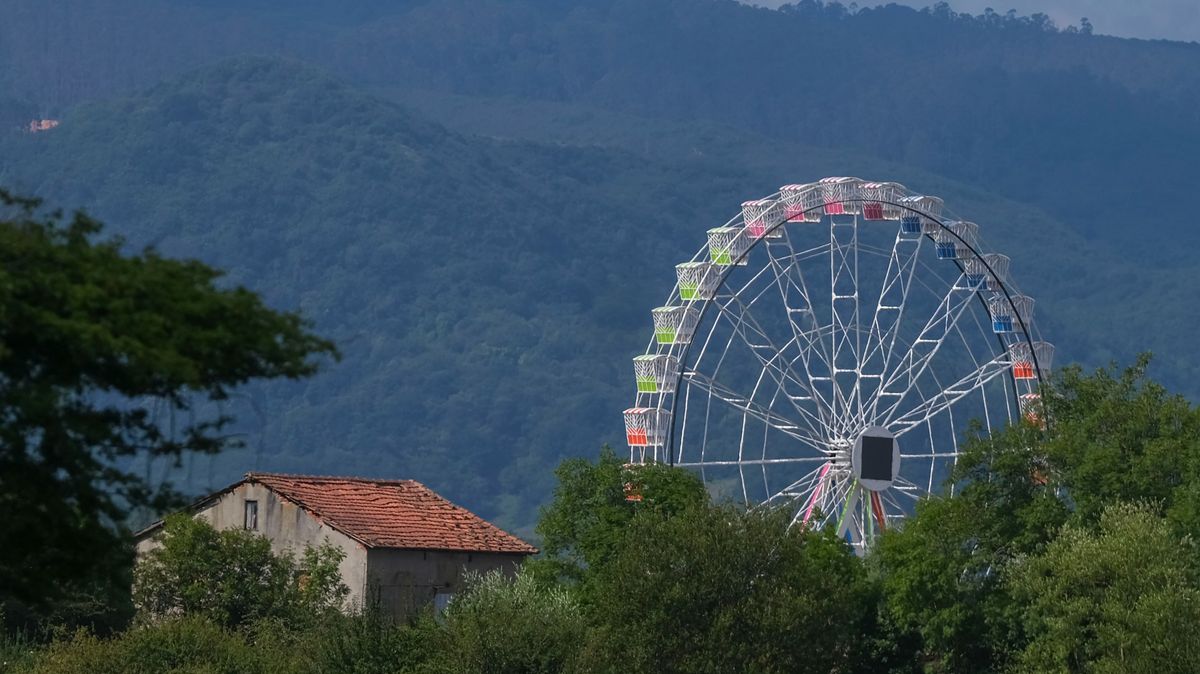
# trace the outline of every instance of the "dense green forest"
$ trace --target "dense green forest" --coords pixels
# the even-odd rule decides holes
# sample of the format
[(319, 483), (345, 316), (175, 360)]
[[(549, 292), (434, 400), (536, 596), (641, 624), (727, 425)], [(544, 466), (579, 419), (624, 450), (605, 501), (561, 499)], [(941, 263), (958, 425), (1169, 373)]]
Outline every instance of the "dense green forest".
[[(249, 445), (245, 451), (144, 467), (156, 481), (169, 474), (193, 492), (221, 485), (248, 468), (412, 476), (506, 526), (528, 531), (551, 487), (550, 467), (601, 442), (620, 443), (617, 412), (630, 400), (629, 361), (649, 334), (648, 310), (668, 292), (672, 266), (700, 247), (704, 230), (727, 219), (740, 201), (788, 183), (839, 173), (894, 180), (943, 197), (959, 212), (981, 223), (990, 249), (1010, 254), (1022, 289), (1038, 299), (1038, 324), (1064, 360), (1098, 364), (1152, 349), (1158, 379), (1193, 396), (1200, 365), (1192, 348), (1195, 239), (1186, 195), (1196, 149), (1197, 45), (1109, 38), (1055, 27), (1042, 17), (959, 15), (943, 5), (923, 12), (895, 6), (857, 10), (805, 1), (776, 12), (710, 0), (355, 3), (109, 0), (86, 6), (12, 0), (0, 29), (1, 184), (98, 215), (131, 243), (214, 263), (279, 307), (300, 307), (345, 353), (343, 362), (309, 381), (249, 387), (231, 401)], [(31, 135), (14, 130), (30, 116), (63, 119), (54, 132)]]

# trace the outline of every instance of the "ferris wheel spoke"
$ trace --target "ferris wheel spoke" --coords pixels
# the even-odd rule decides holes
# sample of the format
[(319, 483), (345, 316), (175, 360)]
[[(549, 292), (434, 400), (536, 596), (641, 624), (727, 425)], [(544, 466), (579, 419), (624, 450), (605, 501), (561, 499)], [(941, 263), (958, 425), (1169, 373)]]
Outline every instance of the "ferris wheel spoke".
[(981, 389), (997, 377), (1006, 373), (1011, 367), (1011, 360), (1007, 353), (1002, 353), (978, 367), (972, 372), (964, 376), (937, 393), (923, 398), (920, 403), (896, 418), (885, 418), (881, 425), (889, 429), (898, 437), (918, 426), (929, 421), (950, 408), (961, 399), (974, 392)]
[(678, 467), (750, 466), (802, 464), (809, 464), (828, 461), (828, 457), (824, 456), (817, 457), (805, 457), (762, 459), (705, 460), (690, 462), (675, 462)]
[(811, 482), (811, 492), (803, 509), (797, 511), (792, 523), (794, 524), (798, 518), (802, 526), (807, 526), (811, 518), (821, 499), (822, 493), (827, 490), (829, 486), (828, 475), (832, 467), (831, 463), (827, 462), (819, 468), (814, 478)]
[(905, 509), (895, 497), (890, 489), (880, 493), (880, 498), (889, 508), (885, 508), (885, 516), (890, 520), (902, 520), (905, 516)]
[(830, 360), (833, 394), (835, 431), (843, 435), (861, 414), (862, 401), (859, 380), (861, 369), (861, 336), (859, 326), (858, 249), (858, 222), (856, 216), (840, 216), (830, 215)]
[(817, 403), (817, 397), (795, 370), (786, 356), (785, 348), (794, 343), (794, 338), (787, 343), (783, 349), (777, 346), (751, 313), (748, 306), (735, 296), (731, 299), (736, 306), (732, 307), (715, 298), (713, 302), (721, 317), (728, 321), (734, 333), (738, 335), (762, 368), (766, 371), (782, 390), (790, 406), (799, 413), (814, 436), (819, 436), (829, 428), (826, 422), (819, 414), (805, 408), (804, 401)]
[(822, 481), (826, 480), (832, 465), (828, 456), (813, 457), (813, 459), (822, 463), (786, 487), (777, 491), (767, 499), (765, 503), (771, 503), (781, 500), (807, 499), (812, 497), (813, 490), (819, 486)]
[(843, 475), (835, 476), (831, 472), (826, 478), (828, 486), (817, 500), (817, 506), (825, 514), (827, 520), (839, 516), (839, 505), (845, 502), (846, 496), (857, 483)]
[[(884, 378), (884, 383), (875, 393), (871, 406), (873, 419), (890, 419), (930, 366), (948, 338), (955, 333), (959, 320), (965, 314), (975, 296), (975, 291), (960, 287), (960, 283), (954, 282), (911, 345), (910, 349)], [(884, 411), (877, 411), (881, 405)]]
[[(897, 495), (902, 495), (915, 502), (920, 500), (923, 496), (929, 493), (928, 489), (920, 486), (907, 479), (899, 475), (888, 492)], [(940, 454), (939, 458), (943, 457), (950, 458), (951, 454)]]
[[(771, 267), (775, 273), (775, 283), (786, 312), (786, 317), (798, 349), (798, 358), (806, 376), (809, 390), (817, 401), (822, 418), (826, 418), (833, 410), (832, 397), (831, 358), (823, 334), (823, 328), (813, 309), (813, 304), (800, 263), (815, 256), (826, 254), (828, 246), (824, 245), (798, 253), (792, 244), (790, 236), (786, 232), (781, 241), (767, 240), (766, 247)], [(826, 396), (818, 382), (830, 382), (830, 395)], [(786, 255), (775, 255), (774, 248), (786, 247)], [(804, 318), (812, 325), (806, 326), (799, 324)]]
[(819, 452), (826, 451), (819, 439), (805, 432), (805, 427), (771, 410), (696, 372), (685, 372), (682, 379), (688, 387), (695, 387), (708, 393), (712, 399), (718, 400), (749, 416)]
[(873, 409), (878, 398), (876, 394), (884, 386), (883, 378), (889, 370), (919, 259), (919, 255), (924, 237), (920, 233), (910, 234), (899, 228), (890, 252), (888, 266), (881, 288), (864, 349), (862, 379), (875, 381), (874, 389), (868, 393), (866, 405)]
[(864, 489), (856, 482), (851, 482), (845, 492), (845, 497), (842, 503), (842, 508), (837, 527), (837, 534), (840, 539), (850, 532), (852, 541), (858, 542), (862, 537), (862, 533), (856, 524), (858, 504)]

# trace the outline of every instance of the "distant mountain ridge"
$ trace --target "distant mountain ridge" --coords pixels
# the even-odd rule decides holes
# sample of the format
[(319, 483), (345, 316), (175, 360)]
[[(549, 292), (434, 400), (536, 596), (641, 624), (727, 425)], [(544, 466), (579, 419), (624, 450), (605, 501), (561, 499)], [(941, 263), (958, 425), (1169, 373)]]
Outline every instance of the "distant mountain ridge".
[[(895, 5), (857, 10), (808, 0), (774, 11), (723, 0), (415, 0), (356, 4), (352, 9), (324, 0), (296, 4), (265, 0), (246, 4), (211, 1), (103, 0), (93, 4), (10, 0), (5, 25), (0, 27), (0, 76), (20, 99), (57, 113), (79, 101), (104, 98), (235, 54), (283, 54), (325, 67), (356, 84), (534, 101), (558, 101), (676, 121), (706, 120), (811, 146), (848, 149), (953, 177), (1023, 202), (1036, 204), (1088, 236), (1144, 255), (1155, 249), (1159, 264), (1187, 265), (1200, 237), (1179, 194), (1188, 194), (1200, 145), (1200, 45), (1124, 39), (1055, 31), (1043, 18), (956, 14), (944, 5), (923, 12)], [(1186, 240), (1187, 248), (1161, 246), (1128, 224), (1143, 217), (1151, 203), (1163, 237)]]

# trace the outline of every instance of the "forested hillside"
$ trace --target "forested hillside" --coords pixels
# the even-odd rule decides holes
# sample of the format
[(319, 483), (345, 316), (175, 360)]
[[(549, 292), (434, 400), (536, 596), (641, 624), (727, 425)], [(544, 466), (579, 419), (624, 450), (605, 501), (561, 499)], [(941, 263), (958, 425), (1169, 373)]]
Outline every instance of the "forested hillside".
[[(649, 336), (649, 311), (670, 288), (673, 265), (701, 246), (704, 230), (727, 219), (742, 199), (771, 192), (781, 184), (835, 174), (892, 179), (938, 195), (981, 224), (990, 248), (1014, 256), (1014, 278), (1038, 300), (1038, 323), (1064, 360), (1095, 364), (1153, 349), (1157, 379), (1196, 396), (1200, 366), (1191, 343), (1197, 230), (1191, 223), (1191, 173), (1200, 145), (1200, 46), (1116, 39), (1056, 29), (1042, 17), (962, 16), (944, 8), (921, 12), (896, 6), (855, 11), (808, 2), (773, 12), (722, 0), (579, 0), (332, 2), (108, 0), (88, 4), (0, 0), (0, 185), (92, 211), (131, 241), (215, 263), (280, 307), (299, 307), (344, 350), (345, 361), (309, 382), (248, 390), (236, 403), (250, 451), (181, 466), (192, 490), (219, 484), (248, 468), (406, 476), (421, 480), (506, 526), (526, 527), (550, 488), (550, 465), (619, 438), (618, 413), (632, 393), (628, 360)], [(63, 120), (53, 132), (31, 135), (16, 130), (34, 116)]]
[[(342, 347), (346, 359), (312, 384), (253, 391), (262, 424), (249, 406), (241, 411), (250, 433), (266, 444), (265, 465), (286, 470), (415, 476), (488, 513), (530, 518), (560, 457), (618, 438), (615, 421), (628, 389), (628, 361), (648, 327), (648, 311), (669, 288), (675, 262), (700, 241), (685, 231), (702, 232), (713, 203), (735, 203), (743, 185), (738, 174), (708, 175), (703, 188), (681, 196), (666, 170), (614, 153), (467, 140), (298, 65), (251, 59), (196, 73), (132, 99), (80, 109), (58, 133), (17, 137), (5, 147), (2, 182), (109, 215), (133, 245), (152, 243), (173, 254), (196, 255), (233, 269), (232, 281), (261, 289), (273, 304), (299, 307)], [(231, 455), (213, 478), (218, 483), (249, 467), (254, 457)], [(631, 276), (631, 258), (643, 272)]]
[(134, 97), (79, 107), (54, 133), (10, 136), (1, 148), (0, 182), (65, 203), (85, 205), (138, 245), (152, 244), (173, 255), (196, 256), (231, 270), (230, 282), (257, 288), (276, 306), (298, 307), (344, 350), (345, 360), (309, 382), (252, 389), (238, 411), (251, 448), (213, 461), (202, 457), (172, 473), (196, 490), (219, 484), (247, 468), (412, 476), (511, 526), (528, 523), (549, 488), (551, 467), (563, 456), (592, 451), (602, 442), (620, 443), (619, 414), (632, 392), (629, 361), (649, 335), (649, 315), (673, 282), (673, 265), (702, 245), (704, 229), (728, 217), (745, 195), (764, 193), (793, 176), (814, 177), (842, 170), (897, 178), (940, 194), (984, 223), (987, 241), (1016, 259), (1014, 274), (1041, 300), (1042, 325), (1068, 357), (1097, 361), (1139, 345), (1094, 330), (1089, 316), (1112, 307), (1161, 315), (1165, 307), (1146, 306), (1089, 279), (1089, 266), (1101, 259), (1111, 272), (1169, 282), (1107, 257), (1065, 226), (1036, 211), (933, 176), (866, 158), (797, 147), (792, 161), (739, 165), (716, 158), (653, 162), (624, 151), (549, 146), (462, 136), (296, 63), (255, 58), (238, 60), (184, 76)]

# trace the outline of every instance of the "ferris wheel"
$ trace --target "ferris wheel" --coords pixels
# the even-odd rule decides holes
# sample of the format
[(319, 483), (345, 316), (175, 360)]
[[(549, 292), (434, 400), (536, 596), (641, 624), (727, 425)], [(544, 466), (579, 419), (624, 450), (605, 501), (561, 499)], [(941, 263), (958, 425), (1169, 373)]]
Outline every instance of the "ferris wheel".
[(631, 465), (659, 462), (697, 469), (713, 493), (754, 505), (789, 507), (794, 525), (829, 528), (861, 550), (904, 517), (921, 497), (940, 491), (969, 433), (987, 433), (1024, 417), (1039, 423), (1041, 383), (1051, 366), (1054, 348), (1038, 338), (1033, 323), (1034, 300), (1020, 293), (1010, 277), (1010, 258), (985, 249), (977, 224), (954, 217), (937, 197), (914, 194), (899, 184), (838, 177), (782, 187), (775, 195), (743, 203), (740, 214), (707, 232), (707, 242), (691, 260), (676, 266), (677, 282), (665, 304), (652, 310), (654, 333), (644, 354), (633, 358), (637, 400), (623, 413)]

